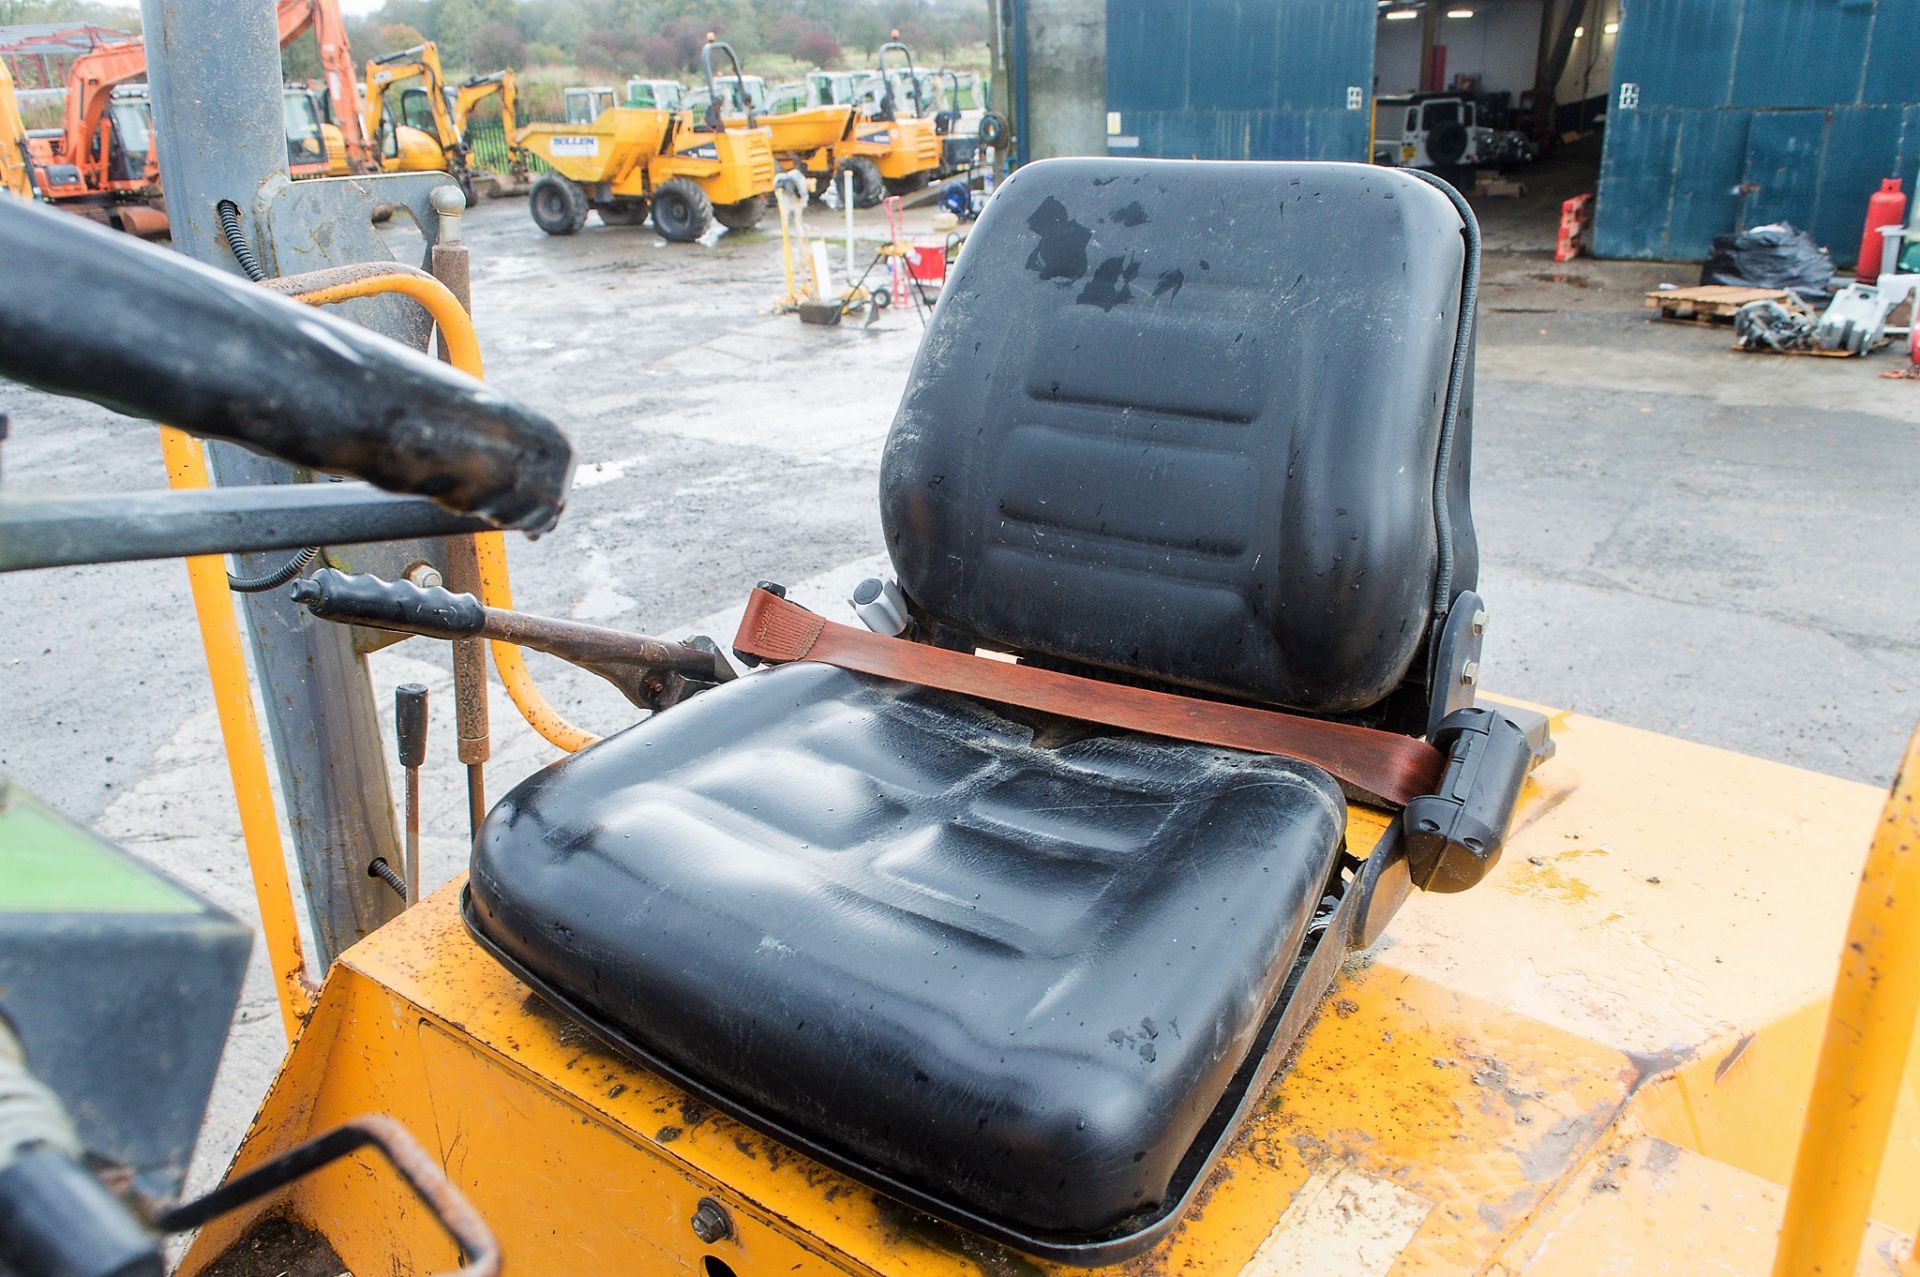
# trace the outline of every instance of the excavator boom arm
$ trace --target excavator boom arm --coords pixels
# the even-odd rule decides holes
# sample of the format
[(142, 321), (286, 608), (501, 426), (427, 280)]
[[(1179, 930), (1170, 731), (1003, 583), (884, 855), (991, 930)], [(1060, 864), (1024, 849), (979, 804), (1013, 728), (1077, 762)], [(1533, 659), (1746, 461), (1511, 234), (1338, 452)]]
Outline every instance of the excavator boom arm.
[(279, 44), (283, 49), (309, 29), (313, 29), (335, 119), (347, 147), (349, 163), (362, 169), (373, 162), (364, 120), (366, 111), (344, 22), (335, 0), (280, 0), (278, 7)]
[(367, 108), (365, 131), (368, 136), (378, 135), (386, 108), (386, 96), (394, 87), (414, 79), (422, 80), (428, 98), (438, 144), (451, 155), (463, 151), (464, 133), (448, 100), (443, 72), (436, 45), (430, 41), (420, 46), (371, 60), (366, 64)]

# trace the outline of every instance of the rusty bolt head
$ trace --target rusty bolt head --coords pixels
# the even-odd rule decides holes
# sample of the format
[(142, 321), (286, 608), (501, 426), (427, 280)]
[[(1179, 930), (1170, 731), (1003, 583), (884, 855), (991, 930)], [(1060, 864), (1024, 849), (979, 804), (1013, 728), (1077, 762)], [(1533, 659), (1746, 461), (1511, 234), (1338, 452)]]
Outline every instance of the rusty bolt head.
[(1462, 684), (1471, 686), (1477, 683), (1480, 667), (1478, 661), (1466, 661), (1461, 668), (1460, 679)]
[(1486, 610), (1482, 609), (1475, 611), (1471, 619), (1471, 632), (1477, 636), (1485, 633), (1490, 618)]
[(724, 1207), (710, 1197), (703, 1197), (699, 1202), (691, 1220), (692, 1230), (703, 1243), (714, 1244), (733, 1236), (733, 1228), (730, 1216)]

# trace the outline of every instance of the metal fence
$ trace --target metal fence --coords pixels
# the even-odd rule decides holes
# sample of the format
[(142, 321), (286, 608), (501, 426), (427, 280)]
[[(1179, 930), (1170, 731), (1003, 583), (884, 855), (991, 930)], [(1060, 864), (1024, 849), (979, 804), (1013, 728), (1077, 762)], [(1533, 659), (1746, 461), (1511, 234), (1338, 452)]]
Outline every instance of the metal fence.
[[(474, 167), (488, 172), (503, 173), (508, 171), (510, 166), (509, 150), (502, 121), (498, 118), (470, 121), (466, 137)], [(537, 155), (528, 154), (528, 168), (535, 173), (548, 171), (549, 167)]]

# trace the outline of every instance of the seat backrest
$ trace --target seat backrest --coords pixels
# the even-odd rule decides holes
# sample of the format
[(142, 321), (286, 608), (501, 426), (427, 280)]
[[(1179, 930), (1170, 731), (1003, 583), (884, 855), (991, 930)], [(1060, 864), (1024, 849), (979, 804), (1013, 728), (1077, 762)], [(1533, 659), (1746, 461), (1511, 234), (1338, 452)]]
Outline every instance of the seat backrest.
[[(1472, 360), (1445, 462), (1441, 434), (1467, 260), (1462, 219), (1445, 193), (1410, 173), (1357, 164), (1086, 159), (1047, 160), (1021, 168), (991, 199), (944, 288), (887, 442), (881, 473), (882, 520), (899, 583), (924, 615), (982, 645), (1324, 714), (1358, 714), (1412, 680), (1421, 680), (1435, 603), (1473, 587), (1477, 560), (1467, 496)], [(1443, 570), (1442, 526), (1453, 553)]]

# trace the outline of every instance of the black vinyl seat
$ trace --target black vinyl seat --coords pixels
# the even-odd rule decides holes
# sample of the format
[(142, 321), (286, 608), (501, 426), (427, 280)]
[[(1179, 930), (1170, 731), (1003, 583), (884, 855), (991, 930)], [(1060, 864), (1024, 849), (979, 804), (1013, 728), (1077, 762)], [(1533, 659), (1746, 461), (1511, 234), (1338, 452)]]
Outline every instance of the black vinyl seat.
[(512, 793), (490, 819), (472, 859), (473, 919), (514, 964), (611, 1024), (646, 1053), (799, 1135), (854, 1148), (907, 1181), (952, 1192), (978, 1210), (1050, 1232), (1097, 1231), (1158, 1200), (1274, 1000), (1331, 872), (1345, 825), (1345, 800), (1324, 772), (1295, 761), (1121, 734), (1053, 740), (961, 698), (804, 663), (726, 685), (548, 769)]
[[(1072, 1239), (1147, 1237), (1183, 1196), (1265, 1052), (1327, 899), (1340, 891), (1345, 801), (1328, 775), (1304, 763), (1079, 726), (819, 665), (757, 672), (691, 699), (532, 777), (502, 799), (477, 837), (465, 910), (475, 936), (539, 991), (672, 1078), (808, 1152), (948, 1217), (1073, 1260)], [(1455, 361), (1466, 257), (1462, 219), (1446, 193), (1410, 175), (1363, 165), (1083, 160), (1027, 165), (989, 203), (942, 294), (885, 449), (880, 492), (887, 544), (922, 640), (1422, 734), (1430, 714), (1429, 660), (1444, 605), (1472, 587), (1477, 559), (1467, 498), (1471, 362)], [(1443, 430), (1450, 383), (1461, 391), (1456, 425)]]

